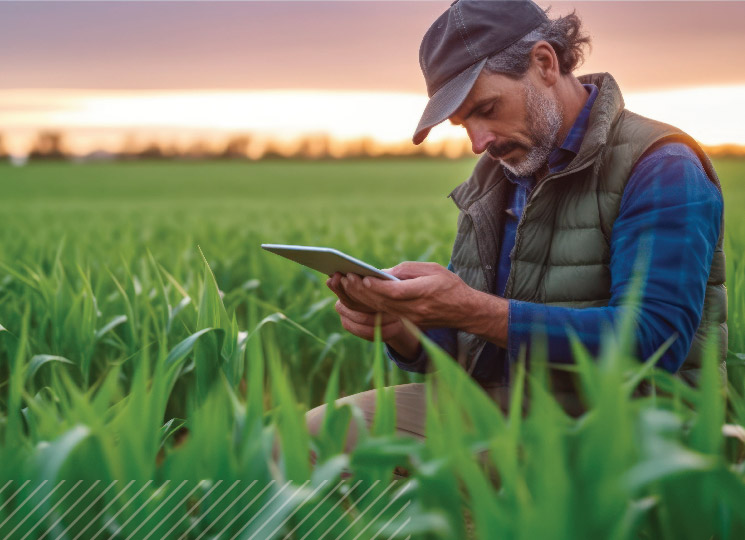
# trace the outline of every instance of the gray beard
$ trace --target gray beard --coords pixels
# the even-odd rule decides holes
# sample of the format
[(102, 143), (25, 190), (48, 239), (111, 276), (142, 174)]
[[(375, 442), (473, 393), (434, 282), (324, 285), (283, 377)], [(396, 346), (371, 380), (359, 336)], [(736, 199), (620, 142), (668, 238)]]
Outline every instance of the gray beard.
[(537, 90), (531, 81), (527, 79), (525, 85), (525, 95), (527, 119), (530, 136), (533, 141), (533, 145), (521, 161), (514, 164), (509, 164), (500, 159), (500, 163), (515, 176), (522, 177), (528, 177), (533, 175), (547, 164), (549, 156), (557, 143), (557, 135), (563, 121), (563, 110), (557, 101), (546, 96)]

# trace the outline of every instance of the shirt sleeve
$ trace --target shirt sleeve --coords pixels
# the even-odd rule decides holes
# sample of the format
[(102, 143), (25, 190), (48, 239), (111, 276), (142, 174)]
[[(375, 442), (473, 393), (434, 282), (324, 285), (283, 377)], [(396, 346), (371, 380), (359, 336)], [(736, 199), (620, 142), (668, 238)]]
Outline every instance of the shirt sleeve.
[[(425, 373), (428, 367), (429, 357), (423, 347), (419, 355), (416, 359), (410, 361), (399, 355), (397, 351), (386, 344), (385, 349), (387, 356), (402, 370), (414, 372)], [(424, 331), (425, 335), (436, 344), (451, 356), (455, 358), (456, 344), (456, 330), (449, 328), (435, 328)]]
[(568, 329), (572, 329), (586, 348), (595, 355), (599, 352), (603, 334), (614, 329), (628, 306), (624, 304), (625, 295), (633, 279), (635, 262), (640, 254), (647, 262), (647, 274), (635, 323), (637, 353), (641, 359), (649, 358), (670, 336), (677, 336), (670, 348), (660, 358), (657, 365), (670, 372), (677, 372), (688, 353), (695, 332), (701, 321), (706, 284), (714, 251), (720, 231), (723, 202), (721, 191), (709, 179), (695, 153), (683, 143), (671, 143), (662, 146), (641, 159), (632, 172), (623, 195), (619, 213), (612, 230), (610, 247), (611, 295), (608, 306), (595, 308), (568, 308), (510, 300), (508, 327), (508, 354), (511, 361), (516, 360), (522, 347), (529, 351), (533, 330), (546, 334), (549, 363), (567, 363), (572, 361)]
[[(410, 361), (401, 356), (396, 350), (385, 344), (385, 351), (389, 359), (397, 365), (401, 369), (406, 371), (424, 373), (427, 371), (429, 359), (428, 355), (423, 348), (417, 358)], [(451, 356), (455, 359), (457, 352), (457, 340), (456, 338), (457, 332), (454, 328), (434, 328), (426, 330), (423, 333), (431, 340)], [(452, 261), (448, 265), (448, 270), (453, 271)]]

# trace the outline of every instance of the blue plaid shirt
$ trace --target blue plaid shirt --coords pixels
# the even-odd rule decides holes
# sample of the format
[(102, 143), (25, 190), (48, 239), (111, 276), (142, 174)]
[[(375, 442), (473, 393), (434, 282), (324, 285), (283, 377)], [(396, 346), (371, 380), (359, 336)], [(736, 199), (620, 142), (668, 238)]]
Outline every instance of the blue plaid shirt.
[[(521, 347), (530, 348), (531, 335), (535, 328), (546, 334), (548, 342), (548, 361), (555, 363), (569, 363), (572, 358), (567, 328), (571, 328), (590, 352), (598, 354), (605, 329), (614, 327), (621, 316), (624, 294), (631, 282), (640, 237), (648, 235), (644, 249), (649, 255), (649, 267), (636, 328), (637, 354), (646, 359), (673, 334), (678, 337), (658, 361), (658, 366), (671, 372), (678, 371), (688, 352), (693, 335), (701, 320), (706, 281), (720, 229), (723, 204), (721, 192), (708, 178), (698, 158), (687, 145), (669, 142), (646, 154), (635, 164), (623, 194), (620, 210), (611, 232), (611, 296), (608, 306), (593, 308), (566, 308), (509, 299), (508, 342), (506, 350), (488, 342), (477, 360), (473, 376), (482, 381), (509, 380), (509, 365), (516, 360)], [(497, 291), (503, 295), (511, 264), (509, 255), (514, 246), (517, 225), (536, 179), (530, 177), (515, 177), (506, 171), (512, 189), (502, 239), (497, 270)], [(589, 97), (564, 140), (549, 156), (550, 173), (562, 170), (578, 152), (587, 128), (590, 112), (598, 92), (596, 85), (584, 84)], [(426, 334), (452, 356), (456, 356), (456, 330), (451, 328), (427, 329)], [(385, 347), (389, 358), (405, 371), (424, 372), (428, 360), (425, 352), (412, 362), (407, 362), (389, 347)]]

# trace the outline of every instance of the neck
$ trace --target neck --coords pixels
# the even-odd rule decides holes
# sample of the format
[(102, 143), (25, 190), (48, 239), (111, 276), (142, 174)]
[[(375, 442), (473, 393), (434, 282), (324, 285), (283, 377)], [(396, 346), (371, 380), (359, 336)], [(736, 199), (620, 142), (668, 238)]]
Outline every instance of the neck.
[(575, 76), (570, 74), (562, 77), (556, 87), (557, 97), (563, 108), (563, 118), (562, 125), (557, 135), (557, 141), (563, 141), (574, 123), (589, 97), (587, 91)]

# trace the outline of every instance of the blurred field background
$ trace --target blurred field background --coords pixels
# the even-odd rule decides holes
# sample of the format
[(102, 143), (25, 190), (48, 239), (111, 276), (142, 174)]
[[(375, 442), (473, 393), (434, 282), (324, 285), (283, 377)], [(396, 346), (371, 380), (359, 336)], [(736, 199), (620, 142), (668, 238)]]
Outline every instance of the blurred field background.
[[(122, 283), (135, 278), (146, 289), (143, 265), (148, 266), (151, 257), (187, 289), (198, 284), (203, 262), (196, 246), (200, 246), (225, 296), (226, 307), (236, 311), (240, 329), (248, 329), (247, 303), (255, 298), (261, 316), (280, 311), (326, 340), (335, 333), (341, 341), (321, 359), (324, 345), (311, 337), (283, 327), (281, 341), (288, 346), (282, 350), (302, 401), (311, 406), (318, 404), (335, 357), (349, 358), (341, 364), (343, 393), (354, 393), (370, 381), (370, 365), (364, 342), (341, 329), (324, 276), (260, 249), (261, 242), (332, 246), (384, 268), (405, 260), (429, 260), (447, 264), (454, 235), (457, 210), (446, 194), (469, 174), (475, 160), (452, 161), (444, 160), (385, 161), (365, 160), (350, 162), (265, 161), (256, 163), (189, 163), (147, 162), (73, 165), (62, 163), (40, 163), (19, 168), (3, 166), (1, 203), (4, 222), (0, 260), (20, 272), (25, 268), (49, 271), (58, 256), (67, 278), (78, 289), (81, 270), (89, 279), (102, 313), (98, 324), (122, 314), (110, 310), (122, 309), (110, 272)], [(5, 301), (0, 319), (6, 327), (24, 311), (21, 306)], [(55, 350), (47, 344), (38, 353), (75, 354), (77, 350)], [(97, 350), (98, 359), (116, 357), (117, 351)]]
[[(717, 160), (726, 200), (731, 384), (727, 401), (711, 356), (700, 391), (689, 390), (663, 374), (652, 374), (631, 356), (628, 335), (610, 356), (593, 361), (577, 352), (592, 411), (576, 422), (539, 395), (540, 369), (534, 366), (531, 377), (534, 413), (520, 422), (518, 401), (505, 419), (448, 359), (438, 358), (441, 404), (431, 409), (430, 437), (425, 444), (393, 437), (389, 396), (380, 393), (380, 412), (370, 436), (350, 457), (340, 453), (347, 422), (356, 420), (348, 407), (337, 409), (318, 438), (310, 441), (301, 418), (305, 410), (339, 395), (421, 379), (391, 366), (376, 345), (343, 332), (322, 275), (260, 250), (260, 242), (330, 245), (384, 268), (408, 259), (448, 263), (458, 211), (446, 194), (469, 174), (475, 160), (379, 160), (76, 164), (53, 162), (0, 167), (0, 442), (0, 533), (9, 538), (180, 537), (305, 538), (406, 537), (419, 538), (488, 537), (496, 529), (510, 538), (670, 538), (739, 537), (745, 531), (743, 447), (745, 419), (743, 253), (745, 224), (739, 211), (745, 201), (745, 161)], [(643, 376), (671, 394), (632, 402), (626, 387)], [(270, 459), (271, 440), (280, 435), (283, 455), (277, 468)], [(390, 483), (393, 466), (407, 467), (410, 477)], [(310, 447), (319, 453), (319, 466), (311, 470), (307, 458)], [(486, 466), (474, 457), (479, 450), (492, 452)], [(354, 475), (339, 488), (343, 469)]]

